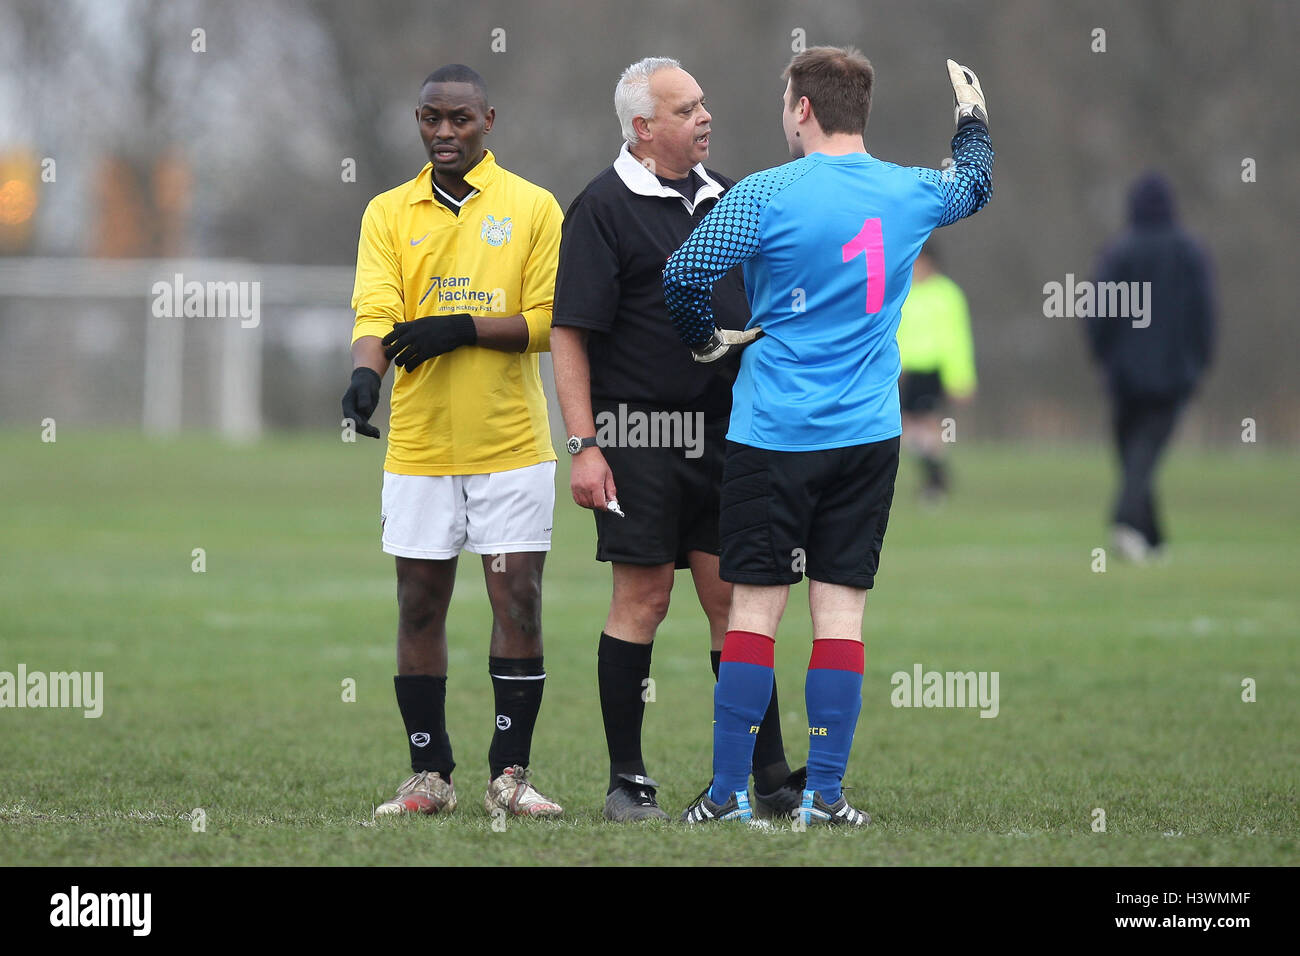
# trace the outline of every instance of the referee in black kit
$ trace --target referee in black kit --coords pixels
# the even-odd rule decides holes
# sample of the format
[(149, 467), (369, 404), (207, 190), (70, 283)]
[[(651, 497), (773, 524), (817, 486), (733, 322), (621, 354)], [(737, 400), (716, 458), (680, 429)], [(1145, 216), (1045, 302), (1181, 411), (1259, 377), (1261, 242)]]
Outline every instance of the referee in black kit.
[[(699, 365), (676, 337), (663, 300), (663, 265), (734, 181), (702, 166), (708, 156), (711, 119), (699, 86), (675, 59), (645, 58), (626, 68), (615, 89), (615, 108), (625, 141), (614, 164), (600, 172), (575, 199), (565, 217), (555, 295), (551, 343), (558, 395), (572, 457), (571, 490), (576, 504), (595, 510), (598, 560), (612, 563), (613, 597), (597, 651), (600, 702), (611, 763), (604, 817), (621, 822), (665, 818), (641, 754), (641, 728), (654, 636), (668, 609), (675, 570), (688, 567), (710, 629), (713, 669), (716, 676), (730, 608), (731, 586), (719, 578), (719, 490), (737, 358)], [(757, 737), (753, 761), (757, 812), (783, 816), (797, 805), (802, 790), (801, 771), (793, 775), (785, 758), (775, 688)], [(713, 287), (714, 313), (720, 328), (742, 330), (750, 314), (739, 268)]]

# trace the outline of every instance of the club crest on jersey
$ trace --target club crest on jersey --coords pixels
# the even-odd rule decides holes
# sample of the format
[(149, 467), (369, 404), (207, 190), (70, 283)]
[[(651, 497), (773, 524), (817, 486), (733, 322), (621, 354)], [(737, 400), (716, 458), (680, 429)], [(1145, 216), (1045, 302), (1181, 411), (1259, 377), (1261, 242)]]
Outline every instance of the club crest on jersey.
[(481, 227), (480, 238), (492, 246), (499, 247), (509, 242), (511, 237), (512, 227), (511, 217), (505, 217), (498, 222), (492, 215), (485, 215)]

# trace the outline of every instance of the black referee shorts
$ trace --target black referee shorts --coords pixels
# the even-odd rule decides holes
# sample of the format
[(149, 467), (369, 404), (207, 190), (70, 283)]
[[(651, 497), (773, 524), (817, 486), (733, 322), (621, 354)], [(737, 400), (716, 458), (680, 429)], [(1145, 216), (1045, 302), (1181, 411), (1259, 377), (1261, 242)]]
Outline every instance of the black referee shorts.
[(899, 437), (879, 442), (810, 452), (771, 451), (728, 441), (721, 497), (721, 579), (735, 583), (774, 585), (798, 583), (805, 571), (811, 580), (860, 588), (872, 588), (889, 516), (899, 458)]
[[(715, 555), (720, 552), (718, 524), (727, 417), (704, 418), (703, 436), (697, 435), (699, 457), (688, 457), (686, 447), (629, 447), (618, 445), (600, 446), (612, 473), (623, 518), (609, 512), (594, 511), (597, 534), (596, 560), (650, 566), (671, 563), (678, 568), (688, 568), (688, 552), (696, 550)], [(627, 412), (653, 414), (656, 409), (624, 402)], [(617, 414), (617, 405), (593, 401), (593, 411), (597, 414), (606, 409)]]
[(937, 371), (925, 372), (908, 371), (903, 373), (900, 383), (900, 405), (903, 412), (911, 414), (924, 414), (937, 411), (942, 407), (945, 397), (940, 375)]

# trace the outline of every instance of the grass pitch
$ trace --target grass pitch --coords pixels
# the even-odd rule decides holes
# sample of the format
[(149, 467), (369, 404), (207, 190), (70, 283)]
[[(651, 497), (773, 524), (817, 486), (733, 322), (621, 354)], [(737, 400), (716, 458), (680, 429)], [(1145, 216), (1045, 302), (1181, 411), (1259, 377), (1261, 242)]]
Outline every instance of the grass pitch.
[[(1296, 457), (1249, 445), (1233, 453), (1176, 450), (1161, 479), (1173, 547), (1169, 564), (1135, 569), (1108, 555), (1105, 573), (1093, 571), (1113, 480), (1106, 448), (957, 445), (955, 497), (937, 513), (914, 504), (915, 471), (905, 464), (865, 629), (868, 647), (863, 709), (846, 785), (876, 822), (864, 833), (609, 825), (600, 820), (607, 766), (595, 682), (595, 647), (608, 603), (608, 568), (595, 564), (592, 520), (569, 500), (563, 471), (544, 590), (548, 681), (532, 759), (540, 787), (567, 807), (564, 822), (511, 822), (498, 833), (481, 807), (493, 713), (486, 659), (489, 612), (477, 557), (465, 556), (452, 609), (448, 711), (461, 807), (452, 817), (371, 822), (371, 808), (408, 775), (404, 735), (393, 695), (395, 605), (392, 561), (377, 546), (381, 443), (342, 444), (335, 435), (283, 436), (238, 449), (198, 436), (167, 443), (61, 426), (56, 444), (41, 444), (34, 429), (1, 433), (0, 671), (103, 671), (104, 715), (94, 720), (70, 709), (0, 709), (0, 865), (463, 864), (1296, 864), (1300, 699), (1295, 551), (1300, 518)], [(645, 752), (666, 810), (678, 813), (709, 777), (712, 678), (703, 618), (684, 572), (655, 651), (656, 702), (647, 705)], [(891, 706), (892, 673), (934, 670), (999, 672), (999, 714)], [(810, 637), (803, 589), (796, 590), (777, 641), (777, 673), (790, 763), (801, 765), (806, 744), (802, 684)], [(1243, 702), (1243, 679), (1256, 680), (1256, 702)], [(206, 827), (196, 832), (189, 815), (201, 807)], [(355, 681), (356, 702), (343, 701), (345, 680)], [(205, 571), (194, 572), (194, 548), (204, 549)]]

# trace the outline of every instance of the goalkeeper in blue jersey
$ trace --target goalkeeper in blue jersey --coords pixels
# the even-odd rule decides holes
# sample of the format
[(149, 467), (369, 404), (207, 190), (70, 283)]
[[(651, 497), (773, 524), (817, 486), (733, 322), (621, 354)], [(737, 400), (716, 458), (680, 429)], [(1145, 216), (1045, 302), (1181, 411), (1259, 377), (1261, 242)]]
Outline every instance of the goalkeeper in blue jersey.
[[(945, 171), (892, 165), (867, 154), (863, 139), (874, 81), (871, 64), (857, 50), (821, 47), (796, 55), (784, 73), (783, 126), (794, 162), (748, 176), (726, 193), (664, 268), (665, 298), (677, 332), (699, 361), (708, 362), (744, 347), (734, 392), (721, 497), (721, 577), (735, 585), (715, 695), (713, 781), (682, 816), (689, 823), (750, 818), (747, 786), (754, 736), (772, 694), (774, 638), (792, 585), (808, 573), (813, 642), (805, 689), (809, 731), (808, 779), (796, 816), (806, 823), (864, 825), (870, 816), (848, 804), (841, 789), (860, 708), (864, 653), (861, 626), (867, 591), (873, 584), (893, 495), (901, 429), (898, 386), (900, 359), (895, 337), (915, 258), (932, 231), (978, 211), (990, 200), (992, 153), (983, 94), (974, 73), (948, 60), (958, 127), (952, 141), (954, 165)], [(710, 311), (710, 286), (738, 263), (743, 264), (752, 317), (745, 331), (718, 330)]]

